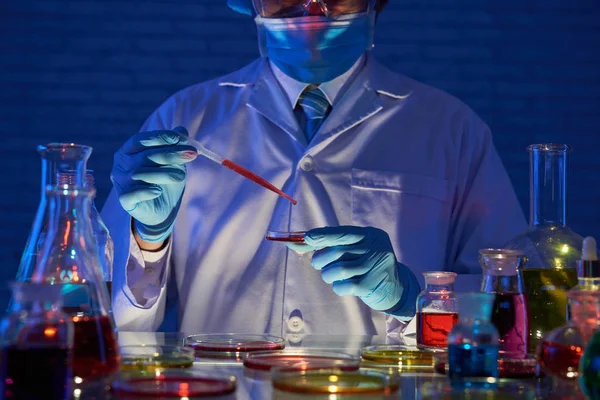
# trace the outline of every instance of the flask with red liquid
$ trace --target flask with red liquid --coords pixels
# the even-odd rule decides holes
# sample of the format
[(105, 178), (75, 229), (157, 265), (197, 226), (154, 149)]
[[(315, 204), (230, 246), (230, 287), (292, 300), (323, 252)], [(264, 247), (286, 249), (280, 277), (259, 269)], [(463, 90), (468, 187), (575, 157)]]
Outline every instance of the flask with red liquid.
[(422, 349), (431, 350), (435, 351), (440, 350), (445, 351), (447, 344), (447, 336), (459, 319), (457, 309), (457, 300), (454, 291), (454, 284), (456, 273), (435, 271), (423, 273), (426, 287), (417, 297), (417, 312), (416, 316), (417, 320), (417, 346)]
[(110, 378), (119, 369), (119, 355), (114, 323), (110, 309), (108, 292), (103, 282), (101, 263), (93, 235), (90, 215), (91, 205), (95, 190), (78, 186), (62, 185), (48, 187), (46, 193), (49, 203), (50, 216), (48, 234), (43, 247), (40, 259), (32, 277), (33, 282), (55, 285), (60, 288), (63, 304), (63, 311), (68, 314), (74, 325), (73, 360), (72, 364), (74, 381), (79, 387), (84, 388), (94, 383)]
[(576, 291), (570, 290), (567, 294), (572, 319), (564, 325), (547, 333), (539, 343), (537, 353), (539, 363), (545, 373), (553, 377), (556, 383), (564, 387), (572, 386), (571, 390), (577, 390), (578, 386), (577, 381), (580, 375), (579, 368), (580, 359), (586, 346), (596, 331), (600, 312), (600, 291)]
[(529, 334), (527, 300), (523, 284), (522, 269), (525, 265), (527, 259), (522, 251), (505, 249), (484, 249), (479, 251), (479, 261), (483, 271), (481, 291), (494, 294), (494, 301), (491, 316), (491, 321), (498, 331), (500, 338), (500, 358), (526, 359), (529, 347)]
[(18, 282), (12, 285), (13, 297), (9, 311), (0, 324), (0, 334), (2, 342), (2, 349), (0, 355), (0, 398), (8, 400), (31, 399), (65, 400), (71, 398), (71, 360), (73, 340), (73, 324), (69, 318), (62, 310), (60, 288), (53, 285)]

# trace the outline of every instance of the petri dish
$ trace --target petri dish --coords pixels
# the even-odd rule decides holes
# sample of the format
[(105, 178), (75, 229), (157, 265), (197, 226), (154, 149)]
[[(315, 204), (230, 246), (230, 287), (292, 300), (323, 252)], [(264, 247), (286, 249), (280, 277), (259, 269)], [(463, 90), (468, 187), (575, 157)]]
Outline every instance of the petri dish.
[(194, 350), (190, 348), (186, 348), (177, 346), (161, 345), (129, 345), (120, 347), (121, 363), (121, 370), (126, 371), (138, 371), (162, 369), (173, 368), (188, 368), (193, 366), (194, 360)]
[(300, 371), (314, 369), (334, 368), (346, 371), (353, 371), (358, 370), (360, 363), (358, 358), (348, 354), (342, 353), (311, 350), (294, 350), (290, 351), (269, 351), (248, 353), (244, 358), (243, 364), (247, 368), (256, 370), (267, 371), (279, 367), (287, 367), (289, 372)]
[[(499, 378), (518, 379), (537, 377), (538, 365), (536, 358), (532, 355), (529, 355), (525, 358), (521, 359), (502, 357), (498, 358), (498, 370)], [(434, 370), (438, 373), (443, 374), (447, 374), (448, 370), (447, 363), (447, 353), (434, 354)]]
[(199, 334), (188, 336), (184, 339), (184, 346), (193, 349), (196, 357), (202, 358), (225, 359), (234, 359), (238, 361), (242, 361), (244, 355), (249, 352), (273, 350), (282, 350), (285, 346), (285, 340), (280, 337), (269, 335), (241, 334)]
[(300, 371), (289, 371), (289, 367), (273, 368), (271, 375), (273, 388), (277, 390), (288, 393), (311, 395), (323, 395), (327, 394), (344, 395), (387, 395), (396, 392), (399, 387), (399, 375), (381, 371), (367, 370), (345, 371), (333, 368), (321, 369), (312, 369)]
[(373, 367), (394, 367), (405, 370), (426, 371), (433, 371), (434, 365), (434, 352), (419, 349), (415, 347), (400, 345), (376, 345), (364, 347), (361, 351), (362, 366)]
[(117, 380), (112, 384), (112, 390), (115, 395), (128, 397), (132, 396), (148, 398), (150, 397), (163, 398), (185, 398), (196, 397), (219, 396), (230, 394), (236, 390), (236, 381), (234, 377), (201, 376), (192, 376), (184, 375), (180, 376), (172, 375), (158, 375), (160, 376), (142, 377), (128, 377)]
[(307, 232), (305, 231), (285, 232), (281, 231), (274, 231), (268, 230), (265, 239), (267, 240), (285, 242), (291, 242), (300, 244), (304, 244), (304, 236)]

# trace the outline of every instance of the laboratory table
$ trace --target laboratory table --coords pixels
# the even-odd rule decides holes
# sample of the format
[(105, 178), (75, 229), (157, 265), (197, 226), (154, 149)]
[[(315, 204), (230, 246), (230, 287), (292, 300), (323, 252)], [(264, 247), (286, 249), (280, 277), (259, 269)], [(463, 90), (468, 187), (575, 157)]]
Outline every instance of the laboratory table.
[[(535, 399), (553, 399), (581, 398), (577, 396), (557, 396), (551, 393), (551, 383), (546, 379), (528, 379), (515, 382), (526, 387), (528, 395), (520, 394), (505, 396), (488, 392), (484, 397), (458, 394), (430, 397), (423, 388), (442, 387), (447, 384), (447, 377), (433, 372), (413, 372), (400, 370), (400, 389), (391, 396), (383, 397), (351, 397), (363, 399), (429, 399), (442, 400), (447, 398), (458, 399)], [(318, 397), (302, 395), (292, 395), (274, 390), (268, 378), (255, 376), (252, 371), (244, 367), (241, 362), (227, 361), (211, 361), (196, 359), (190, 373), (231, 376), (235, 376), (237, 380), (237, 389), (233, 395), (217, 397), (222, 400), (251, 400), (268, 399), (289, 400), (313, 399)], [(404, 344), (403, 340), (396, 335), (384, 336), (355, 336), (303, 335), (294, 334), (286, 336), (286, 349), (305, 349), (342, 352), (359, 356), (361, 347), (370, 345), (385, 344)], [(120, 345), (160, 344), (167, 345), (181, 345), (187, 334), (179, 333), (119, 332), (118, 336)], [(83, 393), (75, 400), (117, 400), (121, 399), (104, 392), (93, 392)], [(317, 398), (331, 400), (342, 400), (351, 398), (346, 396), (326, 395)], [(193, 400), (184, 397), (179, 400)]]

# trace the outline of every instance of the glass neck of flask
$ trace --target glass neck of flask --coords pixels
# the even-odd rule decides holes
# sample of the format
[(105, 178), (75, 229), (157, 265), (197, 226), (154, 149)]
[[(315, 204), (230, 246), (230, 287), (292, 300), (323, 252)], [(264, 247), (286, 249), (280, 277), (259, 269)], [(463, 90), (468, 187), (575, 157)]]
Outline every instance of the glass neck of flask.
[(530, 226), (551, 225), (562, 227), (566, 225), (566, 189), (567, 155), (570, 149), (567, 145), (557, 144), (543, 144), (541, 145), (533, 145), (528, 148), (530, 155)]
[(454, 283), (446, 283), (442, 284), (436, 283), (427, 283), (426, 281), (425, 289), (426, 291), (433, 292), (450, 292), (454, 291)]
[(484, 275), (482, 281), (481, 291), (488, 293), (524, 293), (523, 287), (524, 288), (522, 276), (520, 273), (513, 275), (494, 275), (484, 270)]
[(86, 176), (86, 168), (87, 162), (92, 151), (92, 147), (70, 143), (50, 143), (50, 144), (38, 146), (38, 152), (42, 159), (42, 197), (46, 198), (46, 189), (48, 185), (54, 186), (60, 183), (58, 179), (61, 173), (72, 175), (69, 185), (80, 187), (84, 187)]

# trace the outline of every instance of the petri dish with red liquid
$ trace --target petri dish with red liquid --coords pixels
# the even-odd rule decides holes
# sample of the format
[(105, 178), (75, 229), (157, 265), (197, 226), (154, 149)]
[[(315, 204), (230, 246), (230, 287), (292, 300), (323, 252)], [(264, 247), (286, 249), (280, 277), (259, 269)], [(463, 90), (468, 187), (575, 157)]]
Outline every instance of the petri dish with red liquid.
[[(524, 358), (512, 358), (503, 356), (501, 351), (498, 360), (498, 370), (499, 378), (514, 379), (532, 378), (539, 375), (538, 368), (538, 364), (535, 356), (529, 355)], [(434, 371), (441, 374), (448, 374), (448, 360), (447, 353), (434, 353)]]
[(376, 367), (393, 367), (404, 370), (423, 371), (433, 371), (434, 365), (434, 352), (417, 348), (417, 347), (402, 345), (375, 345), (364, 347), (361, 351), (361, 366)]
[(160, 374), (157, 376), (125, 376), (114, 381), (112, 385), (112, 391), (117, 396), (127, 398), (174, 398), (181, 399), (183, 398), (221, 396), (230, 394), (235, 392), (236, 388), (236, 381), (235, 377), (231, 376), (226, 377), (222, 376), (202, 375), (164, 375)]
[(288, 242), (298, 244), (305, 244), (305, 238), (306, 231), (294, 231), (290, 232), (278, 231), (274, 231), (268, 230), (265, 238), (266, 240), (284, 242)]
[(313, 350), (285, 350), (283, 351), (269, 351), (255, 352), (246, 354), (243, 361), (244, 367), (255, 370), (268, 371), (273, 368), (286, 367), (300, 371), (312, 369), (335, 368), (345, 371), (354, 371), (359, 369), (360, 361), (357, 357), (344, 353), (332, 352)]
[(241, 361), (246, 353), (250, 352), (274, 350), (281, 350), (285, 348), (285, 340), (280, 337), (271, 335), (249, 334), (200, 334), (187, 336), (184, 340), (184, 346), (194, 349), (195, 356), (199, 358), (225, 359)]
[(344, 371), (336, 368), (312, 369), (297, 371), (289, 371), (289, 367), (282, 368), (274, 368), (271, 373), (271, 380), (274, 389), (282, 392), (307, 395), (359, 395), (367, 397), (381, 395), (387, 396), (396, 392), (399, 387), (399, 374), (384, 371), (368, 370)]

